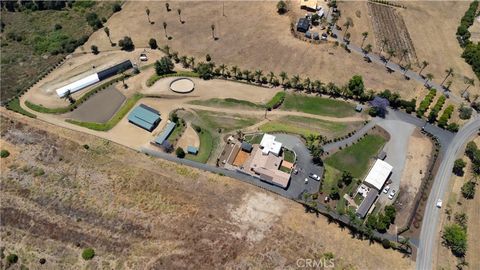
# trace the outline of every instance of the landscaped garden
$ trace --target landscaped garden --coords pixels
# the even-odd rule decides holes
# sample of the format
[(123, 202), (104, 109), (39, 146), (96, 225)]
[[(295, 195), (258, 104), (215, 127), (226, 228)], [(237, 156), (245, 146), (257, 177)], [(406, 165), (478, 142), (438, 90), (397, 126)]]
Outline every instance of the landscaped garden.
[(351, 116), (355, 114), (355, 106), (352, 104), (344, 101), (327, 98), (312, 96), (303, 95), (297, 94), (287, 94), (284, 101), (280, 108), (284, 110), (298, 111), (307, 113), (312, 114), (329, 116), (336, 117), (346, 117)]

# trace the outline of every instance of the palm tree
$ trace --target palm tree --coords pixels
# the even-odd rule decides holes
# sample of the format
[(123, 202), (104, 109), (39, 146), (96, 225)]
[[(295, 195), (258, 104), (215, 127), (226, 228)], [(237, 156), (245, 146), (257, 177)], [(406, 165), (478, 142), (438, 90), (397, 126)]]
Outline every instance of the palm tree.
[(256, 70), (255, 73), (256, 81), (259, 82), (260, 82), (260, 78), (262, 77), (263, 73), (263, 71), (261, 70)]
[(423, 62), (422, 60), (422, 67), (420, 71), (419, 70), (419, 74), (420, 76), (422, 72), (429, 64), (430, 63), (424, 60)]
[(181, 56), (180, 58), (180, 62), (181, 62), (183, 67), (185, 67), (185, 68), (189, 66), (188, 60), (187, 56)]
[(169, 37), (167, 35), (166, 27), (167, 29), (167, 23), (165, 22), (163, 22), (163, 26), (165, 34), (165, 37)]
[(389, 45), (388, 44), (388, 39), (384, 37), (385, 38), (382, 38), (381, 42), (381, 46), (380, 55), (383, 53), (385, 46)]
[(195, 57), (191, 56), (189, 59), (189, 64), (193, 69), (195, 66)]
[(221, 75), (224, 76), (225, 72), (225, 71), (227, 68), (228, 67), (224, 64), (222, 64), (219, 66), (220, 72), (221, 70)]
[(243, 72), (244, 78), (245, 80), (250, 81), (250, 79), (251, 71), (247, 70), (244, 70)]
[(366, 39), (368, 36), (368, 32), (366, 31), (362, 33), (363, 38), (361, 47), (363, 48), (364, 43)]
[(273, 72), (269, 72), (269, 76), (268, 74), (269, 79), (269, 83), (271, 84), (275, 77), (275, 74)]
[(147, 15), (148, 22), (151, 23), (149, 16), (150, 15), (150, 11), (148, 7), (147, 7), (145, 11)]
[(177, 11), (179, 18), (179, 20), (182, 24), (183, 22), (181, 16), (181, 9), (177, 9)]
[(232, 66), (231, 71), (233, 73), (234, 77), (238, 77), (237, 76), (239, 70), (238, 66)]
[(371, 44), (367, 44), (363, 50), (365, 54), (364, 56), (365, 56), (372, 51), (372, 46)]
[(109, 40), (112, 45), (112, 42), (110, 36), (110, 32), (108, 27), (106, 27), (105, 26), (104, 31), (109, 39)]
[(167, 11), (168, 13), (170, 11), (169, 4), (168, 2), (166, 3), (165, 4)]
[(464, 78), (464, 82), (467, 86), (462, 93), (462, 97), (465, 94), (470, 86), (474, 86), (474, 81), (475, 83), (474, 79), (470, 78), (465, 76)]
[(164, 52), (168, 55), (166, 56), (170, 56), (170, 50), (171, 48), (167, 45), (166, 44), (163, 48)]
[(286, 72), (282, 71), (279, 75), (281, 79), (281, 84), (283, 85), (285, 80), (289, 79), (288, 78), (288, 76)]
[(297, 88), (298, 84), (300, 80), (300, 79), (299, 75), (294, 75), (291, 79), (292, 86), (295, 88)]
[(215, 39), (215, 26), (213, 23), (211, 26), (212, 36), (212, 38)]
[(404, 71), (403, 75), (405, 76), (408, 71), (411, 67), (411, 63), (409, 63), (404, 67)]
[(407, 57), (408, 51), (408, 49), (405, 49), (405, 48), (401, 50), (401, 57), (399, 63), (400, 66), (401, 64), (401, 63), (404, 59), (406, 55)]
[(395, 56), (396, 54), (394, 49), (390, 48), (387, 51), (388, 56), (385, 66), (387, 65), (391, 58)]
[(304, 79), (303, 85), (307, 91), (310, 91), (311, 81), (309, 77), (308, 77)]
[(454, 72), (453, 74), (454, 71), (453, 68), (450, 67), (444, 71), (447, 73), (444, 79), (441, 84), (443, 87), (443, 84), (449, 76), (453, 76)]
[(323, 83), (319, 80), (315, 80), (312, 85), (313, 85), (313, 87), (316, 93), (317, 92), (319, 95), (322, 91)]
[(430, 73), (426, 74), (427, 81), (426, 79), (425, 84), (428, 84), (428, 82), (433, 80), (434, 77), (433, 74)]
[(355, 26), (353, 25), (353, 21), (349, 16), (348, 18), (347, 16), (346, 21), (343, 25), (346, 29), (345, 30), (344, 36), (346, 35), (349, 28)]

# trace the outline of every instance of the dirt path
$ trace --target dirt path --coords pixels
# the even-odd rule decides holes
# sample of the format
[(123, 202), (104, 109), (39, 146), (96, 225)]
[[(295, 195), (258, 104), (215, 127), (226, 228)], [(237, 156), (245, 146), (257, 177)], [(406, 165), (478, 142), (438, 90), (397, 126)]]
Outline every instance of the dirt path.
[(186, 150), (188, 146), (193, 146), (198, 148), (200, 145), (200, 141), (198, 135), (191, 125), (192, 124), (188, 123), (186, 128), (180, 139), (178, 140), (177, 145), (177, 146), (182, 148)]

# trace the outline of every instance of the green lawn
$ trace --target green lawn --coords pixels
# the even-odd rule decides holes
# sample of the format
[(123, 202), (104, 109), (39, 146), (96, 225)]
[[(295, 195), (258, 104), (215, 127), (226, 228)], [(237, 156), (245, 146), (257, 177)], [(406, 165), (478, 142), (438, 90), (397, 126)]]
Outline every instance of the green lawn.
[(295, 161), (295, 155), (293, 151), (289, 150), (284, 148), (284, 160), (289, 162), (294, 163)]
[(245, 135), (244, 141), (248, 142), (252, 144), (258, 144), (260, 143), (262, 139), (264, 134), (255, 134), (253, 135)]
[(311, 114), (338, 117), (346, 117), (351, 116), (355, 114), (354, 110), (355, 106), (351, 104), (344, 101), (332, 99), (313, 96), (309, 96), (297, 94), (287, 94), (285, 100), (280, 108), (284, 110), (298, 111), (307, 113)]
[(326, 163), (324, 167), (325, 169), (324, 174), (322, 182), (321, 187), (322, 192), (329, 194), (333, 187), (337, 185), (338, 180), (341, 177), (342, 173), (336, 169), (332, 167), (327, 164)]
[(178, 139), (180, 138), (186, 128), (185, 121), (181, 119), (180, 118), (174, 129), (170, 135), (167, 140), (173, 145), (174, 145), (177, 140)]
[(357, 205), (360, 205), (364, 198), (360, 193), (358, 194), (354, 197), (354, 200)]
[(305, 138), (312, 134), (320, 134), (330, 138), (342, 136), (355, 129), (356, 128), (361, 126), (361, 122), (348, 123), (334, 122), (311, 118), (298, 116), (285, 116), (275, 120), (271, 121), (259, 127), (261, 131), (267, 133), (281, 132), (297, 134)]
[(197, 100), (191, 101), (188, 103), (192, 104), (213, 107), (229, 108), (232, 107), (242, 108), (253, 109), (262, 109), (266, 108), (263, 105), (244, 100), (240, 100), (231, 98), (222, 99), (216, 98), (212, 98), (214, 99), (202, 100)]
[(288, 168), (283, 166), (280, 166), (280, 171), (287, 172), (285, 173), (290, 173), (291, 171), (292, 170)]
[(335, 168), (340, 171), (344, 171), (345, 170), (351, 172), (355, 178), (361, 178), (365, 175), (368, 170), (371, 159), (377, 155), (380, 150), (387, 141), (382, 137), (377, 135), (367, 135), (356, 143), (348, 147), (337, 152), (326, 159), (325, 160), (325, 164)]
[(273, 96), (271, 100), (266, 103), (265, 107), (269, 109), (274, 109), (280, 106), (284, 100), (286, 95), (284, 91), (279, 91), (281, 92), (278, 92)]
[(200, 141), (200, 146), (197, 155), (186, 154), (187, 159), (203, 163), (207, 162), (210, 156), (214, 146), (214, 140), (212, 136), (208, 130), (202, 128), (201, 132), (199, 133), (198, 133)]
[(21, 114), (32, 118), (36, 118), (36, 115), (31, 113), (27, 111), (21, 107), (20, 102), (18, 98), (15, 98), (11, 100), (6, 106), (7, 109), (14, 111)]
[(227, 114), (219, 112), (215, 112), (200, 110), (195, 110), (196, 113), (202, 121), (209, 129), (214, 130), (222, 129), (222, 131), (230, 131), (247, 127), (253, 125), (259, 121), (259, 118), (253, 117), (248, 117), (243, 115), (235, 114)]
[(107, 131), (113, 128), (133, 107), (137, 102), (139, 100), (144, 96), (138, 92), (128, 99), (127, 99), (123, 106), (119, 109), (111, 119), (105, 123), (86, 122), (78, 121), (70, 119), (66, 119), (67, 122), (74, 124), (94, 130), (101, 131)]

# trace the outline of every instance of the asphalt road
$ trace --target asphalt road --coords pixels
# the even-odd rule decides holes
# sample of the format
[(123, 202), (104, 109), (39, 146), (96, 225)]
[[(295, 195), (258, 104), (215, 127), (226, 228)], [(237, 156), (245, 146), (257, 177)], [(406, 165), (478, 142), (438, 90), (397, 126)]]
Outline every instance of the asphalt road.
[(435, 249), (437, 234), (437, 226), (439, 222), (439, 216), (442, 210), (436, 207), (436, 201), (440, 198), (445, 200), (445, 194), (450, 180), (455, 159), (463, 153), (460, 152), (465, 144), (480, 130), (480, 118), (476, 117), (464, 126), (455, 136), (446, 150), (446, 153), (437, 173), (427, 203), (422, 225), (416, 263), (416, 269), (422, 270), (429, 269), (433, 269), (432, 260)]

